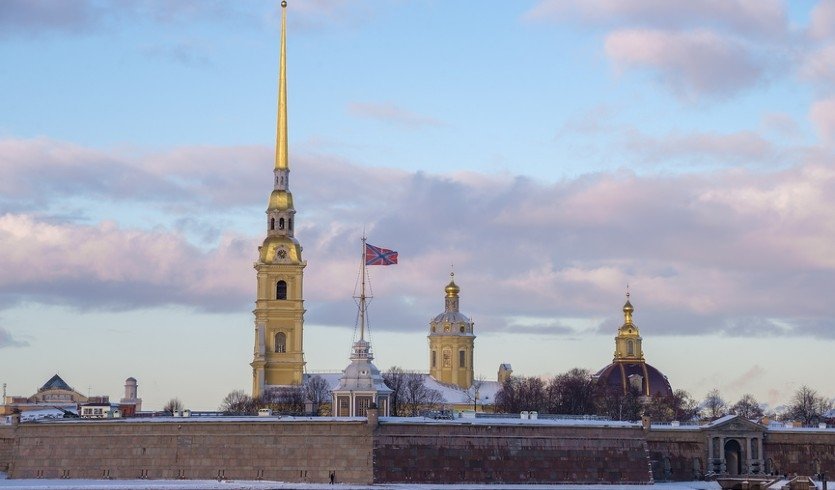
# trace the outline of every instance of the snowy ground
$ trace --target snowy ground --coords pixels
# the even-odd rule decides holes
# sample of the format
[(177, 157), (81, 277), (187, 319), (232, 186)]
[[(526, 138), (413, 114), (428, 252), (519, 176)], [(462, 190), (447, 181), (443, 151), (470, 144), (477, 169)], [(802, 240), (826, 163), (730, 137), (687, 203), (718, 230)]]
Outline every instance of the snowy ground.
[[(410, 489), (419, 490), (596, 490), (720, 490), (720, 486), (715, 482), (705, 482), (701, 481), (660, 483), (652, 485), (592, 485), (564, 484), (560, 485), (464, 484), (439, 485), (433, 484), (395, 484), (363, 485), (337, 484), (332, 486), (327, 484), (309, 484), (257, 481), (173, 480), (63, 480), (59, 479), (25, 480), (9, 480), (4, 473), (0, 472), (0, 488), (18, 490), (103, 490), (107, 489), (124, 490), (287, 490), (295, 489), (302, 490), (406, 490)], [(781, 481), (774, 484), (771, 488), (778, 489), (788, 482)], [(818, 490), (822, 488), (821, 482), (816, 482)]]
[(510, 490), (566, 490), (570, 489), (597, 490), (719, 490), (719, 485), (714, 482), (692, 482), (658, 483), (654, 485), (513, 485), (505, 484), (483, 485), (479, 484), (467, 485), (391, 484), (386, 485), (308, 484), (254, 481), (173, 480), (42, 480), (13, 480), (3, 479), (5, 475), (0, 472), (0, 488), (19, 490), (101, 490), (105, 489), (160, 490), (256, 490), (278, 489), (285, 490), (293, 489), (306, 490), (328, 489), (335, 490), (378, 490), (382, 489), (401, 490), (413, 489), (426, 490), (436, 489), (445, 490), (461, 489), (466, 490), (495, 489)]

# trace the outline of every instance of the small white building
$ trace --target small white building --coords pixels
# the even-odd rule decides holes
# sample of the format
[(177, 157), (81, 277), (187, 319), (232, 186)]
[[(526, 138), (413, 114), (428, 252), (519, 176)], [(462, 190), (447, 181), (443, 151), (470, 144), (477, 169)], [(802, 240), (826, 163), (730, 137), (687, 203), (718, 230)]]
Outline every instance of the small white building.
[(332, 390), (333, 414), (342, 417), (366, 417), (368, 408), (375, 403), (381, 416), (390, 416), (390, 397), (392, 390), (386, 386), (380, 371), (372, 362), (373, 358), (370, 343), (361, 336), (359, 340), (353, 344), (353, 351), (351, 357), (351, 363), (345, 369), (336, 388)]

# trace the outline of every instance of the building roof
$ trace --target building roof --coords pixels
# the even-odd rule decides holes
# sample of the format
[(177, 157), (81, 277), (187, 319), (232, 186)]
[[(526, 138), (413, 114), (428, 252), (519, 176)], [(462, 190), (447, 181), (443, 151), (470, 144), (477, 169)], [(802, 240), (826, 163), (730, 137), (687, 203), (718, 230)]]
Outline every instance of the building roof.
[(57, 374), (56, 374), (46, 382), (38, 391), (42, 391), (54, 389), (70, 391), (75, 391)]
[(613, 362), (597, 372), (594, 376), (599, 382), (604, 383), (608, 386), (613, 388), (627, 390), (630, 385), (629, 377), (635, 375), (640, 376), (642, 380), (642, 394), (650, 396), (656, 395), (667, 396), (673, 396), (673, 391), (667, 377), (658, 370), (647, 363), (638, 361), (634, 362)]

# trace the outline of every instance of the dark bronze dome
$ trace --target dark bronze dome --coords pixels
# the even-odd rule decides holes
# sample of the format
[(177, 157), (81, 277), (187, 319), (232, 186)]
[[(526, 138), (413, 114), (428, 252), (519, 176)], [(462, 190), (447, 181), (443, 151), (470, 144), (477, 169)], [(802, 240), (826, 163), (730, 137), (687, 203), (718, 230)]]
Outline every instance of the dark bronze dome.
[[(599, 383), (602, 383), (609, 387), (622, 389), (625, 393), (633, 382), (630, 378), (634, 379), (636, 384), (640, 380), (641, 394), (648, 396), (658, 395), (665, 396), (672, 396), (673, 391), (667, 377), (654, 367), (644, 362), (613, 362), (596, 373), (595, 376)], [(635, 378), (632, 376), (638, 376), (641, 378)]]

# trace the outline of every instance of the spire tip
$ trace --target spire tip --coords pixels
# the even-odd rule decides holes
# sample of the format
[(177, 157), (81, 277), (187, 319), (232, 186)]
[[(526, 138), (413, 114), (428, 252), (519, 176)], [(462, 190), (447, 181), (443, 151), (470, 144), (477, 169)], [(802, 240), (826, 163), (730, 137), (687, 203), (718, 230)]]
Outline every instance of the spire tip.
[(287, 6), (287, 4), (286, 0), (282, 0), (281, 5), (282, 8), (286, 8)]

